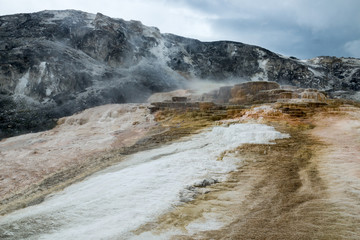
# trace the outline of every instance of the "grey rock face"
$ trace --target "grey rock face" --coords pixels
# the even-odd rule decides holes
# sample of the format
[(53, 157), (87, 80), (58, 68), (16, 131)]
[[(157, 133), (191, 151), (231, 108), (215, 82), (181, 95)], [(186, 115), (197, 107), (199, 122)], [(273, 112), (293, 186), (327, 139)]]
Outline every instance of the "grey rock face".
[(204, 80), (241, 82), (245, 80), (267, 80), (289, 85), (322, 89), (339, 96), (355, 96), (360, 87), (360, 60), (328, 57), (321, 57), (305, 61), (281, 56), (260, 47), (234, 42), (203, 42), (169, 34), (161, 34), (156, 27), (147, 27), (136, 21), (125, 21), (121, 19), (113, 19), (101, 14), (92, 14), (71, 10), (64, 11), (46, 11), (29, 14), (20, 14), (0, 17), (0, 138), (27, 132), (47, 129), (55, 125), (55, 119), (93, 106), (110, 103), (141, 102), (154, 92), (168, 91), (183, 87), (195, 79)]

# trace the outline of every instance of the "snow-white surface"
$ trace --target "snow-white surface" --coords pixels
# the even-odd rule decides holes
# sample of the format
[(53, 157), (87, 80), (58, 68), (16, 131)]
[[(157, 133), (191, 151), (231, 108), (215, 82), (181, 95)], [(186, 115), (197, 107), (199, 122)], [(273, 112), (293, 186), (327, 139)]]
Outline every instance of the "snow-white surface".
[(46, 91), (46, 96), (50, 96), (52, 92), (53, 91), (49, 88), (47, 88)]
[(165, 43), (163, 39), (161, 39), (158, 41), (158, 45), (150, 49), (150, 51), (153, 55), (157, 57), (158, 61), (165, 66), (167, 66), (167, 62), (169, 62), (170, 61), (169, 56), (169, 50), (165, 45)]
[[(259, 124), (235, 124), (228, 127), (218, 126), (208, 131), (193, 136), (188, 139), (155, 149), (131, 155), (122, 163), (96, 174), (84, 181), (69, 187), (62, 192), (54, 195), (41, 204), (17, 211), (0, 219), (0, 229), (7, 231), (7, 235), (16, 238), (23, 238), (29, 233), (28, 239), (126, 239), (136, 237), (132, 232), (143, 224), (156, 220), (157, 216), (169, 211), (179, 203), (179, 193), (188, 186), (207, 178), (225, 179), (228, 172), (235, 170), (240, 160), (233, 157), (225, 157), (221, 162), (216, 159), (223, 152), (234, 148), (245, 143), (267, 143), (274, 139), (288, 137), (268, 126)], [(196, 230), (196, 224), (192, 224), (192, 231)], [(203, 230), (203, 225), (198, 227)]]
[(269, 60), (270, 59), (267, 59), (263, 60), (258, 60), (259, 67), (265, 72), (266, 72), (266, 66)]
[(352, 69), (349, 75), (349, 76), (353, 77), (354, 74), (358, 71), (359, 71), (359, 68), (355, 68), (353, 69)]
[(184, 55), (183, 57), (183, 61), (188, 64), (193, 64), (193, 59), (192, 61), (191, 57)]
[(25, 94), (25, 90), (29, 81), (29, 71), (27, 71), (19, 80), (17, 85), (15, 89), (15, 94), (25, 95), (23, 94)]
[(42, 80), (42, 78), (44, 75), (46, 67), (46, 62), (41, 62), (39, 65), (39, 67), (40, 75), (38, 79), (38, 83), (40, 83)]
[(309, 62), (309, 61), (313, 63), (314, 64), (319, 64), (321, 60), (321, 58), (317, 57), (316, 58), (310, 59), (305, 62)]
[(99, 152), (115, 147), (130, 146), (146, 134), (147, 132), (155, 123), (147, 105), (143, 104), (111, 104), (88, 109), (78, 114), (60, 119), (58, 126), (51, 130), (37, 133), (32, 133), (4, 139), (0, 143), (0, 199), (6, 196), (38, 182), (48, 175), (68, 167), (75, 167), (82, 164), (86, 161), (87, 157)]
[(324, 73), (318, 71), (310, 67), (308, 69), (313, 73), (315, 77), (324, 77)]
[(259, 55), (260, 57), (264, 57), (266, 54), (264, 51), (258, 48), (255, 48), (255, 50)]
[(254, 74), (251, 78), (252, 81), (257, 81), (262, 80), (267, 81), (268, 79), (267, 71), (266, 66), (269, 60), (270, 59), (260, 59), (262, 60), (258, 60), (258, 64), (260, 69), (262, 69), (262, 72)]
[(268, 79), (266, 75), (262, 72), (254, 74), (251, 78), (251, 81), (267, 81)]

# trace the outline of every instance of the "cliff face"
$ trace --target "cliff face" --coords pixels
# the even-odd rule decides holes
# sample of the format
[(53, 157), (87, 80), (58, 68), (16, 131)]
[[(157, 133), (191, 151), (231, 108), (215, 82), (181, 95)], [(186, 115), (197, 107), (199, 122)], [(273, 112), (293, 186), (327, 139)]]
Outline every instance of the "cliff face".
[(329, 57), (321, 57), (305, 61), (281, 56), (260, 47), (233, 42), (203, 42), (169, 34), (161, 34), (156, 27), (147, 27), (136, 21), (125, 21), (121, 19), (113, 19), (100, 14), (95, 15), (73, 10), (65, 11), (46, 11), (30, 14), (22, 14), (0, 17), (0, 138), (25, 132), (41, 130), (51, 127), (55, 123), (54, 119), (94, 106), (108, 103), (143, 102), (151, 93), (183, 88), (195, 79), (204, 80), (240, 82), (246, 80), (267, 80), (305, 88), (309, 87), (324, 90), (341, 96), (356, 97), (360, 87), (360, 60)]

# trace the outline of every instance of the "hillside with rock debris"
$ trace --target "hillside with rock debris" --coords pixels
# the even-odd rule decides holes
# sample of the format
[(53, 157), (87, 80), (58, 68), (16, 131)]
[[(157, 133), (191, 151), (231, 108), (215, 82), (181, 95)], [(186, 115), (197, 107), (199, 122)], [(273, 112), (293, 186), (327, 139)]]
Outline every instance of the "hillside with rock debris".
[(99, 13), (93, 14), (72, 10), (44, 11), (35, 13), (0, 16), (0, 138), (28, 132), (50, 129), (56, 124), (57, 119), (91, 107), (112, 103), (143, 102), (153, 93), (188, 88), (202, 82), (206, 85), (209, 81), (223, 84), (262, 80), (305, 88), (310, 87), (325, 91), (332, 96), (359, 99), (360, 59), (350, 58), (322, 57), (308, 60), (300, 60), (293, 57), (285, 57), (260, 47), (242, 43), (225, 41), (211, 42), (203, 42), (174, 35), (161, 33), (156, 27), (147, 27), (136, 21), (126, 21), (105, 16)]

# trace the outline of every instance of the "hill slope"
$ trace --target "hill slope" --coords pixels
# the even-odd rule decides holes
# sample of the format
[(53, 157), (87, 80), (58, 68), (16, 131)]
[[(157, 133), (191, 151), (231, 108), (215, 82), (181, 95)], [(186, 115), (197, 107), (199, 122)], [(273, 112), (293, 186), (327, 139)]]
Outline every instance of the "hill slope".
[(287, 58), (262, 48), (241, 43), (224, 41), (214, 42), (203, 42), (169, 34), (162, 34), (157, 28), (144, 26), (140, 22), (115, 19), (99, 14), (91, 14), (73, 10), (45, 11), (29, 14), (20, 14), (0, 17), (0, 138), (31, 131), (43, 130), (55, 125), (54, 119), (71, 114), (90, 107), (109, 103), (142, 102), (152, 93), (186, 87), (195, 81), (210, 80), (220, 82), (238, 82), (246, 80), (268, 80), (300, 87), (310, 87), (325, 90), (331, 94), (354, 98), (358, 97), (357, 93), (360, 89), (360, 60), (330, 57), (321, 57), (310, 60), (299, 60), (295, 58)]

